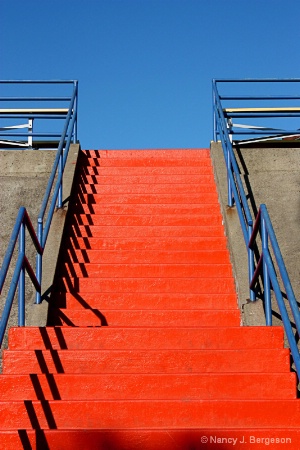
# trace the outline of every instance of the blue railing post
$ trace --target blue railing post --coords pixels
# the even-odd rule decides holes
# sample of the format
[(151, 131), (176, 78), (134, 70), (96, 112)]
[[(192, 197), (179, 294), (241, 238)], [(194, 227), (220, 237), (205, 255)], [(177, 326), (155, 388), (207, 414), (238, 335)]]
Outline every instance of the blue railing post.
[[(250, 286), (254, 275), (254, 254), (253, 249), (248, 246), (248, 264), (249, 280), (249, 284)], [(248, 244), (250, 241), (250, 239), (252, 235), (253, 230), (253, 226), (252, 225), (248, 225)], [(254, 290), (250, 288), (250, 299), (251, 301), (255, 301), (256, 299), (256, 294)]]
[[(264, 296), (265, 309), (266, 321), (266, 325), (271, 327), (272, 323), (272, 312), (271, 299), (270, 280), (267, 265), (264, 257), (263, 266), (263, 274)], [(262, 216), (261, 223), (261, 231), (262, 247), (262, 251), (263, 255), (268, 253), (268, 234), (266, 226), (265, 218)]]
[(63, 179), (62, 175), (64, 170), (63, 163), (63, 149), (62, 151), (59, 158), (58, 171), (60, 177), (61, 175), (61, 178), (59, 190), (58, 195), (57, 208), (61, 208), (62, 207), (63, 187)]
[(227, 159), (226, 163), (227, 167), (227, 183), (228, 201), (228, 206), (231, 207), (233, 206), (233, 199), (231, 183), (230, 175), (231, 169), (231, 160), (229, 148), (227, 148)]
[[(24, 326), (25, 324), (25, 270), (24, 263), (23, 263), (20, 274), (19, 278), (18, 301), (18, 325), (20, 326)], [(25, 256), (25, 227), (24, 220), (23, 220), (20, 227), (19, 236), (19, 254), (24, 254)]]
[[(39, 284), (42, 285), (42, 254), (37, 253), (36, 262), (36, 277)], [(40, 218), (38, 218), (38, 227), (37, 234), (38, 240), (42, 248), (43, 236), (43, 220)], [(41, 292), (36, 291), (36, 304), (40, 304), (41, 302)]]
[(74, 104), (74, 113), (75, 117), (74, 128), (74, 134), (73, 143), (77, 143), (77, 121), (78, 103), (78, 82), (76, 79), (74, 82), (74, 89), (76, 90), (76, 94)]

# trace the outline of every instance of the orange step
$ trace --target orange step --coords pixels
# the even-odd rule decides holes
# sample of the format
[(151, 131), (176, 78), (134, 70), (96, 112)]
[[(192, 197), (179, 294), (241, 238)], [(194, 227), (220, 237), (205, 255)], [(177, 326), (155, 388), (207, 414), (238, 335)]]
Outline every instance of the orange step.
[(149, 373), (234, 373), (238, 372), (253, 373), (287, 373), (290, 369), (290, 353), (288, 349), (276, 349), (210, 350), (151, 350), (147, 349), (141, 350), (66, 350), (3, 350), (3, 374), (43, 373)]
[(5, 375), (1, 376), (0, 395), (0, 402), (7, 401), (38, 400), (123, 400), (127, 399), (144, 400), (168, 400), (175, 399), (203, 400), (207, 399), (220, 400), (229, 399), (233, 400), (240, 399), (296, 399), (295, 379), (295, 373), (269, 373), (251, 374), (251, 380), (248, 374), (243, 373), (227, 374), (111, 374), (39, 374), (17, 375)]
[(126, 423), (126, 428), (150, 428), (154, 429), (175, 428), (181, 429), (210, 428), (243, 428), (246, 423), (248, 428), (264, 428), (267, 432), (268, 428), (298, 428), (297, 425), (300, 421), (300, 402), (293, 400), (210, 400), (188, 401), (184, 400), (118, 401), (68, 401), (64, 400), (56, 401), (39, 401), (5, 402), (0, 403), (0, 429), (20, 429), (33, 428), (52, 429), (56, 428), (79, 429), (119, 429), (122, 424)]
[(170, 227), (174, 226), (178, 227), (199, 226), (214, 226), (222, 224), (222, 218), (220, 214), (212, 214), (207, 210), (207, 214), (195, 215), (173, 215), (175, 214), (167, 215), (101, 215), (77, 214), (74, 222), (78, 223), (79, 225), (98, 226), (114, 226), (156, 227)]
[(77, 309), (78, 307), (112, 309), (121, 309), (132, 310), (136, 309), (153, 310), (165, 309), (169, 310), (176, 309), (184, 310), (207, 309), (222, 309), (226, 307), (228, 310), (237, 309), (237, 298), (235, 292), (216, 294), (209, 294), (171, 293), (166, 294), (154, 293), (139, 293), (135, 292), (129, 293), (118, 293), (114, 292), (106, 293), (101, 292), (95, 293), (84, 293), (84, 298), (82, 294), (74, 292), (53, 292), (50, 302), (58, 308), (73, 308)]
[(201, 236), (192, 237), (168, 236), (167, 240), (158, 238), (153, 236), (147, 236), (147, 239), (140, 237), (118, 237), (102, 237), (95, 238), (87, 236), (83, 238), (75, 235), (73, 232), (70, 236), (70, 242), (66, 242), (66, 246), (82, 250), (110, 250), (123, 251), (127, 250), (131, 251), (150, 250), (162, 250), (170, 252), (181, 250), (184, 251), (193, 251), (193, 249), (197, 249), (198, 251), (221, 250), (226, 250), (226, 239), (224, 235), (220, 236), (201, 237)]
[(198, 429), (171, 429), (149, 430), (135, 428), (128, 430), (121, 429), (107, 430), (34, 430), (30, 429), (17, 431), (3, 430), (0, 435), (0, 447), (4, 449), (22, 450), (25, 448), (36, 449), (90, 450), (95, 448), (99, 450), (117, 449), (128, 450), (173, 450), (177, 448), (181, 450), (200, 450), (207, 449), (227, 450), (232, 447), (238, 450), (243, 450), (247, 449), (260, 450), (266, 447), (277, 449), (300, 449), (300, 430), (293, 428), (277, 428), (273, 429), (249, 428), (242, 427), (233, 429), (220, 428)]
[(51, 308), (48, 318), (48, 326), (58, 325), (79, 326), (117, 326), (137, 326), (142, 324), (146, 327), (159, 327), (167, 325), (173, 327), (198, 327), (237, 326), (241, 325), (240, 310), (142, 310), (113, 310), (82, 309), (54, 309), (51, 315)]
[(129, 328), (124, 327), (102, 327), (98, 328), (80, 327), (39, 327), (10, 327), (8, 341), (10, 350), (33, 349), (117, 349), (178, 349), (195, 349), (199, 350), (226, 349), (242, 350), (249, 349), (270, 349), (274, 348), (283, 349), (283, 329), (279, 327), (214, 327), (210, 328), (182, 327), (178, 328), (166, 327), (153, 327), (147, 328), (141, 324), (142, 326)]
[(68, 264), (62, 269), (66, 277), (68, 273), (71, 277), (106, 278), (134, 278), (145, 277), (149, 278), (170, 277), (170, 278), (175, 277), (201, 278), (206, 277), (214, 278), (223, 277), (232, 277), (232, 269), (230, 264), (196, 264), (192, 265), (188, 264), (129, 264), (106, 264), (102, 263), (96, 264), (87, 263), (83, 264), (71, 263), (73, 264)]
[(182, 251), (178, 250), (169, 251), (156, 249), (158, 251), (150, 250), (144, 250), (142, 249), (138, 251), (128, 250), (118, 251), (120, 250), (81, 250), (70, 248), (65, 255), (65, 265), (71, 264), (82, 263), (97, 264), (100, 260), (102, 264), (140, 264), (155, 263), (163, 265), (168, 263), (179, 264), (188, 264), (192, 265), (221, 263), (228, 263), (229, 259), (228, 250), (193, 251)]
[(211, 294), (234, 293), (234, 283), (233, 278), (191, 278), (158, 278), (154, 281), (150, 278), (130, 278), (126, 279), (102, 278), (74, 278), (68, 277), (62, 279), (60, 284), (57, 285), (59, 291), (64, 289), (68, 292), (82, 292), (86, 293), (97, 292), (114, 292), (131, 293), (135, 292), (170, 293), (184, 293), (188, 294), (191, 290), (195, 293), (207, 293)]
[(212, 169), (206, 171), (206, 173), (196, 174), (183, 174), (177, 173), (175, 177), (174, 174), (168, 174), (164, 173), (159, 175), (145, 174), (141, 175), (131, 174), (132, 175), (117, 173), (114, 175), (109, 175), (105, 173), (95, 174), (85, 174), (83, 177), (88, 184), (111, 185), (115, 187), (118, 185), (151, 185), (155, 186), (160, 185), (172, 185), (176, 187), (178, 185), (197, 185), (198, 187), (209, 184), (215, 189), (214, 177)]
[(220, 215), (220, 209), (219, 204), (217, 202), (202, 204), (191, 204), (187, 203), (177, 204), (148, 204), (150, 205), (140, 204), (135, 205), (129, 204), (107, 204), (103, 205), (95, 204), (84, 204), (80, 203), (72, 206), (72, 212), (77, 219), (79, 213), (80, 214), (113, 215), (167, 215), (186, 216), (193, 217), (193, 215), (210, 214), (214, 212), (218, 215)]
[[(160, 194), (150, 193), (138, 193), (132, 194), (126, 193), (101, 195), (94, 192), (94, 187), (90, 186), (84, 187), (80, 187), (81, 191), (78, 195), (76, 202), (79, 200), (84, 204), (130, 204), (134, 205), (145, 204), (153, 205), (166, 204), (186, 204), (187, 200), (187, 194), (181, 194), (176, 191), (176, 194), (172, 194), (164, 193)], [(188, 194), (188, 201), (191, 205), (200, 203), (207, 204), (211, 204), (218, 200), (217, 191), (215, 190), (214, 192), (196, 193), (193, 191)]]
[(75, 236), (82, 237), (100, 237), (105, 238), (109, 237), (120, 238), (127, 238), (128, 236), (135, 237), (144, 237), (146, 238), (151, 237), (162, 238), (162, 240), (166, 240), (166, 236), (168, 236), (167, 240), (171, 237), (220, 237), (224, 235), (224, 230), (222, 224), (209, 226), (205, 225), (201, 226), (190, 225), (192, 226), (169, 226), (165, 225), (159, 226), (145, 226), (141, 227), (133, 226), (117, 226), (77, 225), (78, 224), (72, 226)]

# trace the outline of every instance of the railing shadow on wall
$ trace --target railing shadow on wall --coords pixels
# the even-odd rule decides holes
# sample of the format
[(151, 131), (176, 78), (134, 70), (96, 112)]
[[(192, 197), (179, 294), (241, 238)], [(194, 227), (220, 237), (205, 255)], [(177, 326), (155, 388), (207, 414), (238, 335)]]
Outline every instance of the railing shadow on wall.
[[(298, 377), (300, 380), (300, 356), (297, 344), (297, 335), (300, 336), (300, 314), (298, 305), (294, 294), (266, 205), (260, 205), (256, 218), (252, 217), (244, 189), (234, 151), (234, 145), (242, 145), (250, 142), (281, 141), (287, 139), (296, 140), (300, 138), (299, 130), (292, 127), (300, 114), (300, 95), (293, 94), (294, 87), (300, 87), (300, 79), (214, 79), (212, 84), (213, 92), (213, 119), (214, 141), (221, 141), (227, 172), (228, 207), (235, 206), (238, 214), (248, 255), (248, 275), (250, 300), (255, 301), (258, 294), (256, 289), (259, 282), (263, 292), (264, 306), (267, 326), (272, 326), (272, 314), (271, 291), (273, 291), (278, 306)], [(294, 335), (292, 324), (285, 304), (284, 297), (286, 298), (293, 317), (296, 330)], [(238, 124), (232, 122), (237, 118), (251, 122)], [(256, 91), (257, 95), (245, 94), (245, 89), (250, 87), (250, 92)], [(228, 95), (223, 94), (227, 86), (232, 93)], [(281, 95), (283, 85), (286, 89), (287, 95)], [(244, 138), (237, 141), (236, 136)], [(291, 128), (285, 129), (285, 123)], [(274, 127), (276, 120), (278, 125)], [(253, 119), (258, 123), (254, 124)]]
[[(35, 231), (25, 207), (20, 208), (4, 258), (0, 273), (0, 295), (6, 280), (8, 271), (12, 263), (14, 251), (18, 241), (19, 245), (18, 254), (0, 322), (0, 348), (2, 343), (16, 291), (18, 287), (18, 326), (25, 326), (25, 271), (27, 272), (35, 288), (37, 304), (41, 303), (42, 268), (43, 254), (55, 209), (61, 208), (63, 203), (62, 196), (63, 175), (71, 142), (77, 143), (77, 117), (78, 95), (78, 82), (73, 80), (64, 81), (60, 80), (42, 81), (0, 81), (0, 87), (16, 86), (16, 90), (26, 87), (43, 87), (46, 91), (54, 86), (64, 90), (68, 86), (70, 91), (69, 96), (54, 96), (0, 97), (0, 104), (6, 106), (0, 109), (0, 119), (28, 119), (29, 126), (25, 125), (8, 126), (0, 128), (1, 148), (10, 149), (14, 148), (29, 149), (43, 147), (56, 149), (56, 155), (38, 216), (37, 231)], [(33, 120), (40, 120), (46, 123), (64, 118), (62, 131), (58, 132), (46, 131), (33, 133)], [(26, 228), (36, 249), (36, 270), (33, 269), (26, 256), (25, 230)], [(64, 108), (49, 108), (54, 102), (56, 106), (63, 104)], [(14, 140), (2, 140), (13, 136)], [(27, 108), (19, 108), (20, 103)], [(27, 133), (23, 132), (23, 128), (27, 128)], [(36, 108), (37, 103), (43, 107)], [(43, 140), (36, 141), (36, 137)]]

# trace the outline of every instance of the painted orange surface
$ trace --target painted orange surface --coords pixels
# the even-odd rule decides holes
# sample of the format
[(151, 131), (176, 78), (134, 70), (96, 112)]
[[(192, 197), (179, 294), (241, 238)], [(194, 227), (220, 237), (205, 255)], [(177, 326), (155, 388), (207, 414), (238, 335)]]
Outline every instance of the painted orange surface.
[(3, 351), (3, 373), (0, 377), (0, 449), (99, 450), (186, 450), (235, 448), (244, 450), (265, 448), (300, 449), (300, 405), (296, 397), (296, 377), (290, 370), (290, 352), (283, 348), (283, 329), (276, 327), (240, 327), (241, 319), (209, 150), (181, 149), (120, 151), (94, 150), (81, 152), (67, 218), (65, 235), (49, 302), (49, 319), (47, 328), (11, 328), (9, 335), (9, 348)]

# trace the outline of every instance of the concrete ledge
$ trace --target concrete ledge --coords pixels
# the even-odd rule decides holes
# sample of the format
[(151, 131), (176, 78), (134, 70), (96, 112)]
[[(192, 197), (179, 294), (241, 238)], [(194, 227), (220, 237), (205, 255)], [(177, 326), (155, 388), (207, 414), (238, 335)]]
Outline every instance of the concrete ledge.
[(239, 307), (241, 311), (243, 324), (248, 326), (253, 325), (265, 326), (265, 319), (262, 301), (250, 302), (249, 297), (248, 272), (248, 264), (247, 251), (237, 211), (235, 207), (229, 209), (227, 198), (227, 178), (226, 167), (221, 143), (211, 142), (211, 154), (221, 209), (224, 220), (225, 232), (228, 240), (228, 244), (235, 280), (238, 297)]
[(48, 314), (48, 308), (49, 304), (47, 300), (47, 292), (53, 284), (56, 267), (61, 244), (66, 217), (69, 203), (68, 201), (71, 194), (76, 166), (80, 148), (79, 144), (71, 144), (64, 172), (63, 187), (63, 200), (64, 204), (63, 208), (55, 211), (52, 221), (43, 257), (42, 293), (44, 298), (40, 306), (34, 303), (35, 299), (33, 297), (28, 314), (28, 318), (25, 325), (32, 326), (46, 326)]

